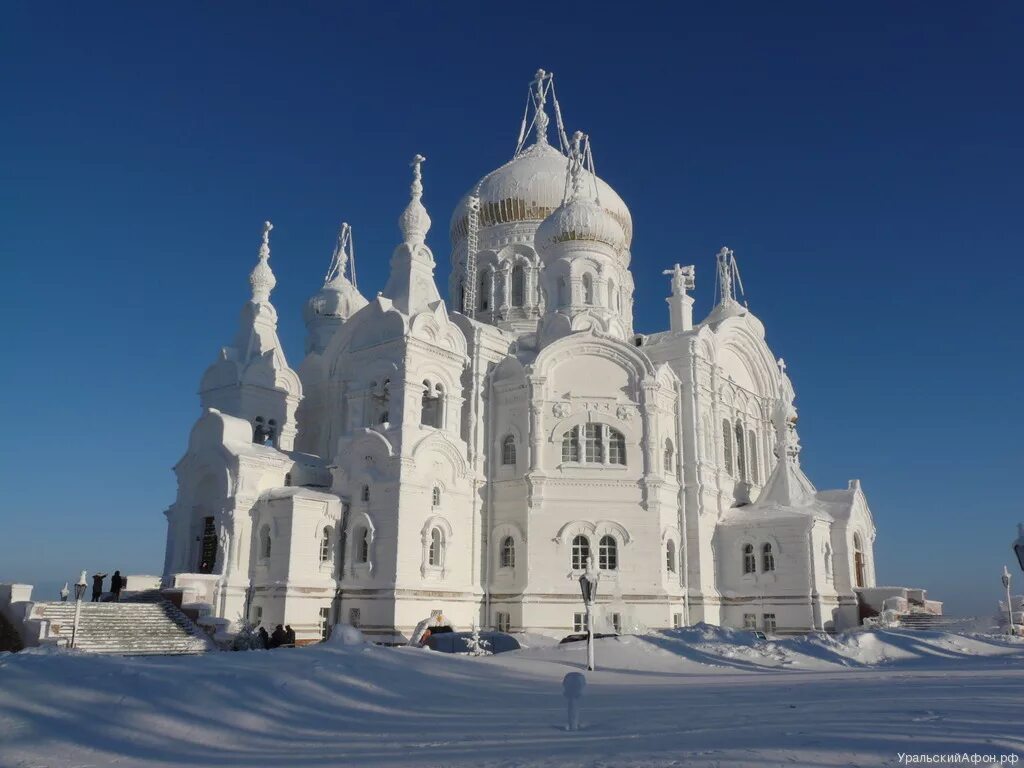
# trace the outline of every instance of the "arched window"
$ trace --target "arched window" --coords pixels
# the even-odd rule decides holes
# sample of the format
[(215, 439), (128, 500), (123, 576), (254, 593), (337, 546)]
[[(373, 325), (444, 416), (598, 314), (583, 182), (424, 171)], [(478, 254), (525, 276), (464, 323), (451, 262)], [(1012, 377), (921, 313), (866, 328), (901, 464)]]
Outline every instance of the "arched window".
[(756, 572), (756, 559), (753, 546), (752, 544), (745, 544), (742, 549), (743, 559), (743, 574), (752, 574)]
[(379, 400), (379, 416), (378, 423), (385, 424), (389, 422), (390, 379), (385, 379), (382, 385)]
[(332, 527), (325, 527), (322, 532), (320, 544), (320, 562), (329, 562), (331, 559), (331, 547)]
[(756, 484), (760, 483), (760, 476), (758, 460), (757, 440), (756, 433), (751, 429), (748, 434), (749, 440), (749, 455), (750, 477), (752, 482)]
[(866, 578), (865, 557), (862, 540), (860, 534), (855, 533), (853, 538), (854, 546), (854, 558), (856, 586), (862, 589), (866, 584)]
[(360, 564), (368, 562), (369, 558), (370, 534), (369, 529), (362, 526), (356, 529), (354, 538), (355, 548), (355, 561)]
[(502, 442), (502, 465), (516, 465), (516, 445), (514, 436), (510, 434), (505, 436)]
[(441, 530), (438, 528), (432, 528), (430, 535), (430, 541), (428, 553), (428, 564), (431, 566), (440, 567), (443, 565), (444, 551), (444, 544)]
[(260, 554), (263, 559), (268, 559), (271, 557), (272, 549), (272, 543), (269, 525), (264, 525), (260, 531)]
[(525, 303), (525, 271), (522, 264), (518, 264), (513, 267), (511, 274), (511, 302), (514, 307), (523, 307)]
[(668, 473), (672, 472), (674, 469), (674, 448), (671, 440), (666, 438), (663, 459), (663, 463), (664, 471)]
[(765, 543), (762, 547), (762, 570), (766, 572), (775, 571), (775, 559), (771, 543)]
[(439, 384), (432, 386), (429, 381), (424, 381), (423, 384), (424, 389), (422, 397), (421, 418), (421, 424), (439, 429), (442, 425), (443, 398), (444, 392), (443, 387)]
[(746, 461), (745, 438), (745, 430), (741, 421), (737, 420), (735, 424), (735, 430), (737, 453), (737, 477), (740, 479), (746, 479)]
[(464, 278), (459, 280), (456, 288), (455, 301), (455, 306), (461, 311), (467, 314), (471, 308), (465, 306), (465, 299), (466, 295)]
[(594, 291), (593, 278), (591, 274), (585, 273), (582, 278), (583, 303), (587, 305), (594, 305)]
[(265, 422), (263, 417), (255, 417), (253, 424), (253, 442), (262, 445), (277, 445), (277, 423), (273, 418)]
[(602, 425), (593, 423), (584, 424), (584, 461), (590, 463), (599, 463), (603, 462), (603, 432)]
[(723, 453), (724, 465), (725, 472), (731, 476), (733, 472), (732, 435), (732, 429), (729, 420), (725, 419), (722, 423)]
[[(571, 429), (563, 434), (562, 449), (562, 462), (578, 462), (626, 465), (626, 450), (624, 434), (606, 425), (597, 423), (588, 423)], [(580, 449), (581, 441), (583, 445), (582, 455)]]
[(668, 573), (676, 573), (676, 564), (674, 543), (671, 540), (666, 543), (666, 568)]
[(612, 428), (608, 428), (609, 433), (608, 450), (608, 463), (613, 464), (626, 465), (626, 452), (624, 435), (620, 432)]
[(577, 535), (572, 542), (572, 567), (575, 571), (587, 568), (587, 562), (590, 557), (590, 543), (586, 536), (582, 535)]
[(363, 484), (361, 490), (361, 500), (364, 502), (370, 502), (370, 488), (368, 484)]
[(491, 275), (490, 270), (485, 269), (480, 272), (477, 296), (477, 308), (481, 311), (485, 311), (489, 309), (490, 305), (490, 297)]
[(439, 486), (434, 486), (432, 490), (432, 506), (436, 507), (440, 506), (441, 502), (441, 490)]
[(500, 557), (500, 566), (503, 568), (515, 568), (515, 542), (513, 536), (506, 536), (502, 541)]
[(563, 435), (562, 448), (562, 462), (578, 462), (580, 458), (578, 433), (578, 429), (575, 427), (568, 431)]
[(610, 535), (604, 535), (599, 542), (599, 549), (598, 558), (600, 570), (617, 570), (617, 543), (614, 537)]

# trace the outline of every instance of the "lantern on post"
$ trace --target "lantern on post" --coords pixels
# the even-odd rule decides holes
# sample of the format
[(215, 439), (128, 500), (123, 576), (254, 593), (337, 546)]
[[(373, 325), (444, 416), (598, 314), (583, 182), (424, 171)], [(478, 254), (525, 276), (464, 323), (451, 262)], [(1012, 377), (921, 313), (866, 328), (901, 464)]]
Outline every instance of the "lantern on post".
[(1006, 592), (1008, 620), (1008, 631), (1010, 635), (1015, 635), (1015, 630), (1013, 619), (1013, 611), (1010, 587), (1011, 579), (1011, 575), (1007, 567), (1004, 565), (1003, 573), (1001, 578), (1002, 584)]
[(587, 669), (593, 671), (595, 667), (594, 660), (593, 613), (593, 605), (596, 600), (599, 576), (594, 568), (592, 558), (588, 556), (586, 569), (579, 579), (583, 600), (585, 604), (587, 631)]

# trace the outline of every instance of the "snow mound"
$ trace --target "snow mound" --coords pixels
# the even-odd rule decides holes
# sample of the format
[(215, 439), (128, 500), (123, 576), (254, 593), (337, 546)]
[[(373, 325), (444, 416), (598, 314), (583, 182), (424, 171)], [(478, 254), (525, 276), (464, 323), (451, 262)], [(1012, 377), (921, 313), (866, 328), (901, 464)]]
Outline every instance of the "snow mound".
[[(599, 669), (627, 672), (640, 671), (674, 673), (706, 674), (724, 671), (816, 670), (820, 671), (894, 666), (933, 667), (950, 663), (1005, 664), (1024, 653), (1024, 639), (996, 635), (964, 634), (935, 631), (886, 630), (855, 631), (833, 636), (823, 633), (766, 640), (759, 640), (752, 632), (702, 624), (690, 627), (599, 639), (595, 641)], [(582, 664), (586, 653), (585, 641), (558, 645), (527, 647), (512, 654), (502, 654), (510, 664), (515, 657), (566, 664)]]
[(330, 634), (326, 644), (332, 646), (356, 646), (365, 645), (367, 642), (362, 632), (356, 627), (349, 624), (336, 624)]

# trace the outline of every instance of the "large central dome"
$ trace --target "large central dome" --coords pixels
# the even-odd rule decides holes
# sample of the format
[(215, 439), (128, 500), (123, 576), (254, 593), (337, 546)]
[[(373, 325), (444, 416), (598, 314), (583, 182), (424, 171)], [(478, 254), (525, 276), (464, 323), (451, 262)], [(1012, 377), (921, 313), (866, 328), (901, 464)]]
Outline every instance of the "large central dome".
[[(468, 202), (471, 195), (476, 194), (480, 200), (480, 229), (500, 224), (531, 222), (538, 224), (562, 204), (565, 196), (568, 159), (565, 155), (542, 138), (504, 165), (488, 174), (460, 200), (452, 216), (450, 230), (453, 247), (462, 242), (467, 235)], [(621, 224), (625, 237), (625, 246), (629, 247), (632, 235), (632, 221), (628, 208), (616, 192), (600, 178), (596, 178), (598, 198), (601, 207)]]

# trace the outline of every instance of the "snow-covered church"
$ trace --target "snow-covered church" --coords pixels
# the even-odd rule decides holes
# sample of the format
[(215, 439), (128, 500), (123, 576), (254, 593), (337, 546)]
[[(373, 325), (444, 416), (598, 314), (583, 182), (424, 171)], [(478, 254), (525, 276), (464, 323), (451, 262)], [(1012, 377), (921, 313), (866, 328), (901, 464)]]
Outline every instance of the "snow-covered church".
[(432, 222), (423, 203), (422, 156), (414, 158), (410, 201), (399, 217), (401, 241), (392, 253), (388, 283), (369, 300), (356, 288), (348, 227), (344, 225), (326, 281), (306, 304), (306, 354), (297, 370), (290, 367), (277, 334), (267, 222), (237, 334), (201, 378), (201, 413), (177, 466), (178, 496), (169, 510), (164, 580), (230, 630), (245, 622), (292, 625), (300, 642), (320, 639), (334, 623), (352, 623), (374, 639), (400, 641), (435, 610), (456, 626), (562, 634), (583, 628), (579, 577), (589, 562), (599, 575), (598, 622), (622, 631), (705, 622), (777, 632), (832, 631), (858, 624), (858, 589), (874, 586), (874, 522), (858, 480), (841, 490), (818, 491), (800, 468), (793, 383), (766, 343), (764, 324), (737, 298), (735, 257), (725, 248), (716, 257), (717, 304), (701, 322), (693, 319), (694, 266), (669, 268), (668, 329), (647, 335), (634, 332), (630, 210), (612, 188), (594, 174), (587, 136), (565, 134), (550, 74), (540, 71), (531, 84), (527, 110), (513, 158), (474, 184), (451, 215), (451, 275), (446, 302), (435, 281), (435, 257), (424, 241)]

